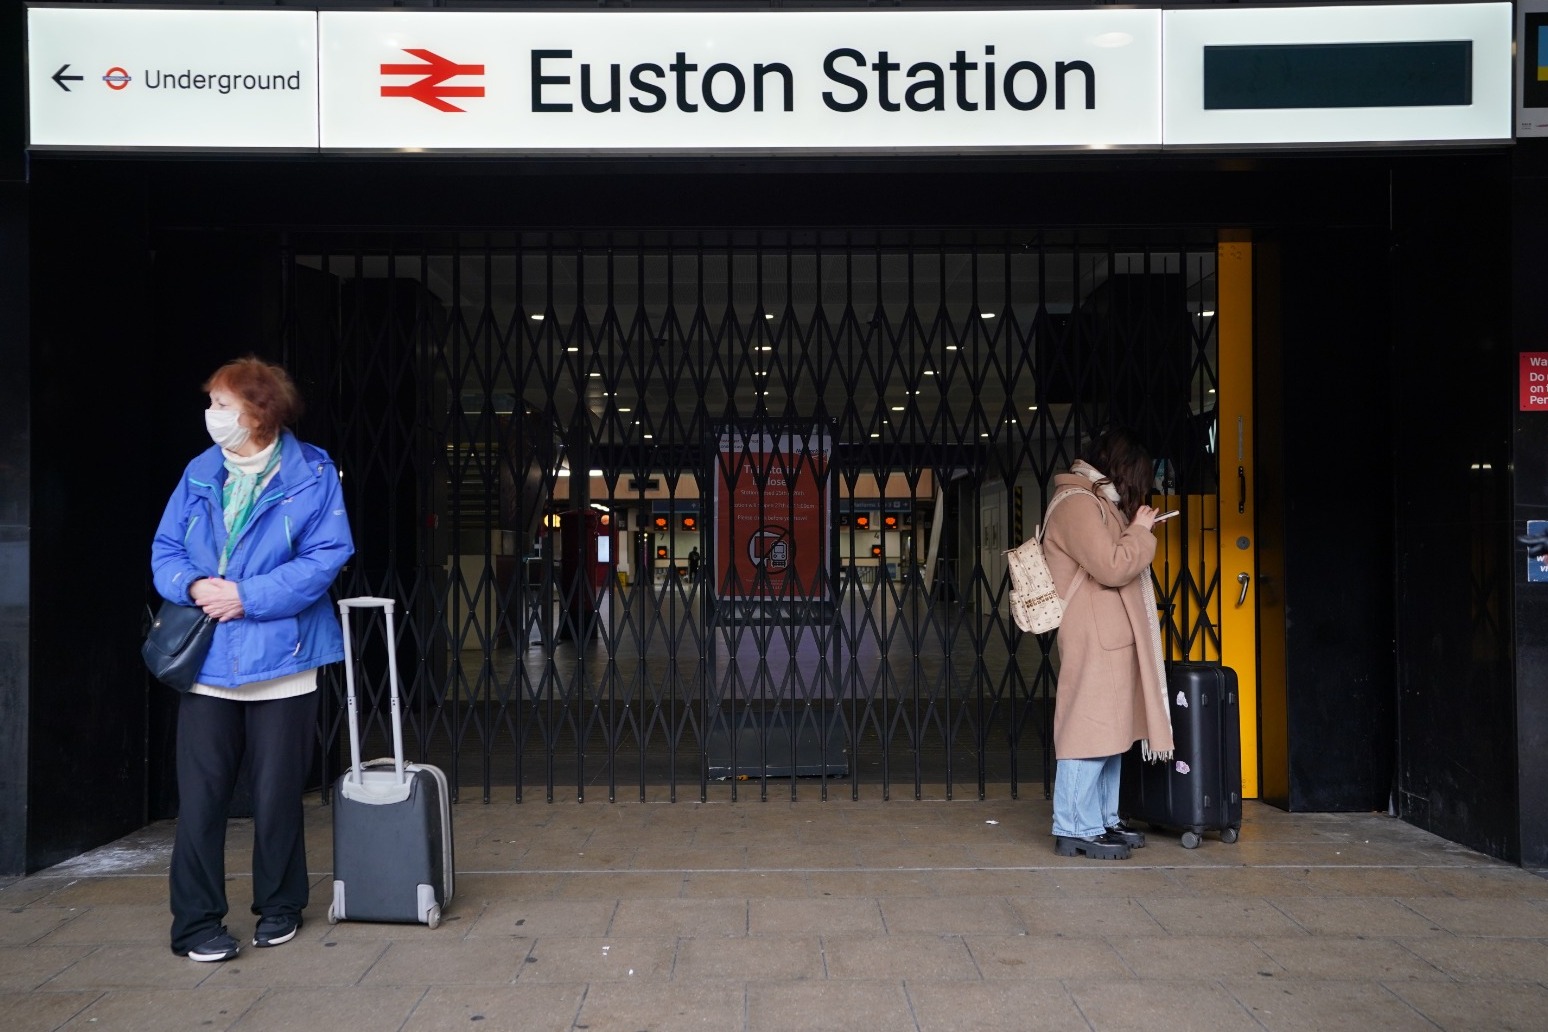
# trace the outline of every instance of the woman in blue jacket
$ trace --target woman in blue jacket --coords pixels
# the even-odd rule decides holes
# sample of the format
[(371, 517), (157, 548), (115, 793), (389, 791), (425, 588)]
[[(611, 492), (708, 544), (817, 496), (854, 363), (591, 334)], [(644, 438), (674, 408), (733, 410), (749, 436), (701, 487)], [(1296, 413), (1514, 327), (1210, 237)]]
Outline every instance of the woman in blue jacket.
[(169, 602), (197, 606), (220, 621), (196, 685), (179, 700), (176, 760), (180, 807), (170, 874), (172, 952), (199, 961), (223, 961), (237, 955), (241, 946), (227, 930), (224, 856), (227, 810), (244, 754), (249, 764), (254, 813), (252, 911), (258, 918), (252, 944), (274, 947), (295, 937), (308, 899), (302, 797), (314, 747), (319, 666), (343, 659), (341, 628), (328, 596), (329, 587), (354, 550), (337, 470), (325, 451), (299, 441), (285, 428), (299, 417), (302, 400), (284, 369), (250, 356), (222, 365), (202, 388), (211, 397), (205, 424), (215, 444), (190, 462), (166, 506), (151, 548), (155, 587)]

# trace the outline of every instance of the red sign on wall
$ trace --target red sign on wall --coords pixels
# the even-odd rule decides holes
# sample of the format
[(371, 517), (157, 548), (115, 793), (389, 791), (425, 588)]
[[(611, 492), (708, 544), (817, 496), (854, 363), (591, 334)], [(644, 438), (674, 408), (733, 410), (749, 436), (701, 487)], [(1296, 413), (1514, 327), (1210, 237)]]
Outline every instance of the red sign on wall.
[(1520, 354), (1520, 411), (1548, 411), (1548, 352), (1525, 352)]
[(829, 601), (829, 585), (826, 571), (833, 488), (829, 470), (831, 441), (821, 428), (806, 432), (763, 432), (747, 428), (730, 428), (720, 434), (717, 461), (715, 582), (722, 598), (735, 601)]

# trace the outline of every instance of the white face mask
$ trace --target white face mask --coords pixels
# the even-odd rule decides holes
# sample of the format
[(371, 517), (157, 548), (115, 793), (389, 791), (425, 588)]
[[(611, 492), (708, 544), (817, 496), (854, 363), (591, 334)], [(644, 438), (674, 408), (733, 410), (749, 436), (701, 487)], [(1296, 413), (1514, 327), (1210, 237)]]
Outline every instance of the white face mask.
[(211, 408), (205, 410), (205, 421), (208, 432), (214, 443), (227, 450), (234, 450), (239, 448), (249, 440), (249, 429), (239, 423), (239, 412), (233, 409), (217, 409)]

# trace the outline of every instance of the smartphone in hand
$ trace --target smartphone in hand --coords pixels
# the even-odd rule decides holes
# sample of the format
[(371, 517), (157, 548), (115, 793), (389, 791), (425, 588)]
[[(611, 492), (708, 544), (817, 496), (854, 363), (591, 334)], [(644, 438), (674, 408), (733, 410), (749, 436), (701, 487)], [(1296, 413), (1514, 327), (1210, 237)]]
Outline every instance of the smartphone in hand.
[(1171, 510), (1155, 517), (1153, 523), (1160, 523), (1178, 516), (1180, 514), (1180, 510)]

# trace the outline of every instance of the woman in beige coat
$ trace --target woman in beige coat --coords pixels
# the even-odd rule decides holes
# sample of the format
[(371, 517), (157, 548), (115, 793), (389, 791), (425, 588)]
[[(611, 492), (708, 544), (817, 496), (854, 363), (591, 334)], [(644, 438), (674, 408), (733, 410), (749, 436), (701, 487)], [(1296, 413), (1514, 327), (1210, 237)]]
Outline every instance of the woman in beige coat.
[(1117, 816), (1121, 756), (1137, 741), (1144, 741), (1146, 758), (1167, 758), (1173, 748), (1150, 567), (1157, 546), (1152, 531), (1158, 512), (1147, 504), (1154, 478), (1151, 457), (1131, 431), (1111, 430), (1093, 441), (1069, 472), (1055, 476), (1050, 503), (1068, 493), (1047, 521), (1043, 548), (1058, 592), (1068, 603), (1058, 635), (1060, 661), (1054, 719), (1056, 770), (1053, 829), (1057, 854), (1104, 859), (1126, 859), (1144, 836), (1124, 825)]

